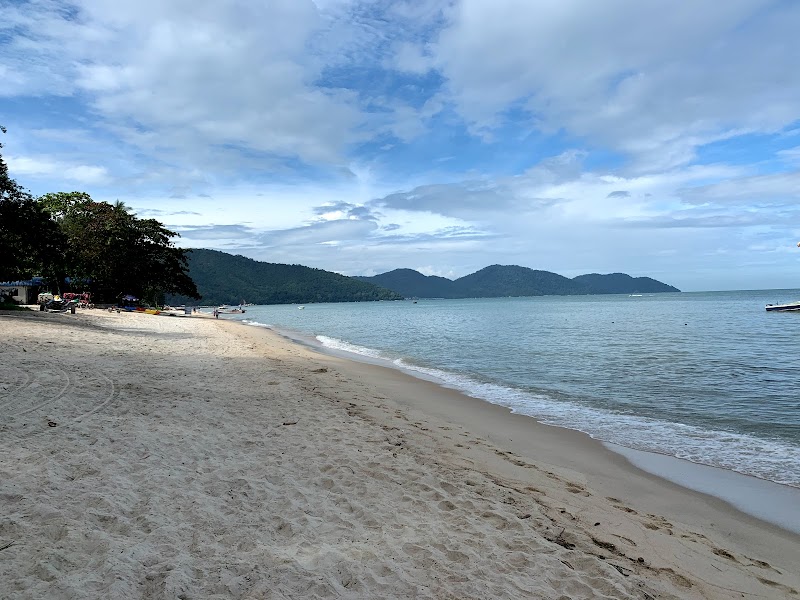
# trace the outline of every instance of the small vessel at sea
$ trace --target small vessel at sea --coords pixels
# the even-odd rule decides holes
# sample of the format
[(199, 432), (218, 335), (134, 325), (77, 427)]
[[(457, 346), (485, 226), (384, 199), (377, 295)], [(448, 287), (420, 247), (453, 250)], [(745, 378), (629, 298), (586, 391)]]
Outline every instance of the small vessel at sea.
[(300, 310), (302, 310), (306, 307), (303, 305), (301, 305), (297, 307)]
[(227, 305), (222, 305), (217, 308), (217, 314), (243, 314), (246, 312), (245, 309), (240, 306), (238, 307), (230, 307)]
[(800, 311), (800, 300), (788, 303), (780, 304), (767, 304), (765, 308), (767, 311), (774, 312), (781, 312)]

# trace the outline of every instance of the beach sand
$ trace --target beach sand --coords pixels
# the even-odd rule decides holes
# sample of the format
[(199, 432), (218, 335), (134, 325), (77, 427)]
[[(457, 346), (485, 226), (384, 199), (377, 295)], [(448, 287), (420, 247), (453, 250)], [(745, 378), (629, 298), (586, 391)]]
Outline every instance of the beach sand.
[(725, 503), (649, 475), (585, 435), (547, 426), (397, 371), (322, 354), (263, 329), (202, 317), (171, 317), (86, 311), (75, 315), (0, 312), (0, 598), (22, 598), (800, 598), (800, 537), (737, 511)]

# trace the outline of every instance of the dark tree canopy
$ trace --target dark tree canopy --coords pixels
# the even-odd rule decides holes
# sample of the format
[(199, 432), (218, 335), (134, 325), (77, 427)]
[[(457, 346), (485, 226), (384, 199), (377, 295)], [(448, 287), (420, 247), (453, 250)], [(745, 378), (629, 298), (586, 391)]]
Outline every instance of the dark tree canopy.
[[(399, 300), (403, 297), (386, 289), (335, 273), (299, 265), (291, 265), (260, 262), (243, 256), (237, 256), (209, 249), (193, 249), (189, 257), (190, 275), (196, 282), (206, 304), (237, 304), (244, 301), (260, 304), (270, 304)], [(169, 299), (173, 303), (187, 302), (186, 298), (176, 296)]]
[[(35, 275), (56, 276), (60, 265), (60, 248), (64, 238), (58, 226), (32, 197), (30, 193), (9, 176), (7, 165), (0, 153), (0, 281), (27, 279)], [(0, 125), (0, 132), (5, 133), (5, 129)]]
[(156, 304), (164, 293), (177, 294), (198, 298), (197, 289), (187, 273), (187, 264), (184, 250), (175, 247), (171, 239), (178, 236), (154, 219), (139, 219), (122, 203), (95, 202), (86, 194), (74, 192), (50, 194), (39, 201), (50, 210), (67, 238), (68, 249), (66, 257), (69, 272), (74, 279), (86, 282), (95, 295), (108, 301), (124, 293), (133, 294)]
[(92, 290), (96, 301), (112, 302), (121, 294), (130, 293), (156, 304), (167, 293), (199, 298), (196, 286), (188, 274), (186, 251), (176, 247), (172, 241), (178, 234), (165, 228), (161, 223), (153, 219), (138, 219), (121, 201), (113, 204), (95, 201), (85, 192), (62, 192), (45, 194), (37, 200), (9, 176), (7, 167), (0, 154), (0, 280), (27, 279), (34, 275), (46, 276), (54, 291), (65, 291), (67, 277), (74, 291)]

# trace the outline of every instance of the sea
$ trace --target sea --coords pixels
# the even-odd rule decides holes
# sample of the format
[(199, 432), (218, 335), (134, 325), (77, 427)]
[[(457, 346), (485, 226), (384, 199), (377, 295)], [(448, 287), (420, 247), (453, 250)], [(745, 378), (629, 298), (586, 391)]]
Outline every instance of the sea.
[(664, 455), (800, 488), (800, 313), (767, 313), (765, 304), (800, 300), (800, 290), (751, 291), (442, 300), (426, 299), (386, 302), (250, 306), (243, 315), (225, 315), (251, 325), (271, 328), (291, 338), (336, 353), (397, 368), (549, 424), (577, 430), (614, 446)]

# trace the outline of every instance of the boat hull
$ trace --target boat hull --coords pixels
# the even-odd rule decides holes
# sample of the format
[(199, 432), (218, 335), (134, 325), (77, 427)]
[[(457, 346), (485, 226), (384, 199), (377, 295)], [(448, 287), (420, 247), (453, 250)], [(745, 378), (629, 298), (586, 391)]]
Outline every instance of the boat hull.
[(787, 312), (800, 311), (800, 301), (796, 302), (781, 304), (770, 304), (766, 305), (766, 311), (773, 312)]

